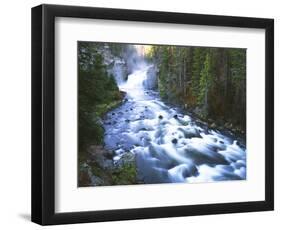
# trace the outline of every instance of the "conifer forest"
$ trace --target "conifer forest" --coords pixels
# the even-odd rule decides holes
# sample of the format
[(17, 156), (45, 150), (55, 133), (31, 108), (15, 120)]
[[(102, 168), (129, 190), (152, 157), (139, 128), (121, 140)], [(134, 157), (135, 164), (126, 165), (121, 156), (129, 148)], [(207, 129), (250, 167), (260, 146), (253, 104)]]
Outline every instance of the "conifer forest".
[(236, 48), (130, 44), (120, 43), (86, 42), (79, 41), (77, 58), (78, 70), (78, 187), (93, 186), (128, 185), (142, 184), (215, 182), (246, 179), (246, 49)]

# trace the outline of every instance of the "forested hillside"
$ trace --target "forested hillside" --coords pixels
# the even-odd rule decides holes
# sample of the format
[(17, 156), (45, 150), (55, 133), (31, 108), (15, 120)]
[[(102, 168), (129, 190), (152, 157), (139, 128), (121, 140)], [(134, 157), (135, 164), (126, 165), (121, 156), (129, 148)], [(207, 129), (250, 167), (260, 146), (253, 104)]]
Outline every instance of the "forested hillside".
[(246, 49), (216, 48), (192, 47), (166, 46), (152, 46), (150, 50), (147, 54), (147, 59), (155, 64), (158, 69), (158, 88), (161, 98), (169, 103), (181, 105), (184, 108), (195, 113), (201, 118), (210, 122), (215, 126), (224, 126), (244, 133), (246, 130)]
[[(114, 68), (115, 60), (117, 57), (120, 62), (124, 47), (124, 46), (116, 44), (95, 43), (89, 42), (78, 42), (78, 78), (79, 90), (78, 94), (79, 112), (79, 146), (80, 150), (83, 149), (91, 144), (102, 144), (104, 132), (101, 123), (101, 118), (106, 112), (120, 104), (123, 98), (122, 92), (119, 91), (112, 69)], [(127, 76), (127, 73), (123, 74)]]
[(127, 80), (128, 75), (132, 70), (132, 66), (136, 61), (134, 55), (134, 51), (130, 45), (107, 43), (78, 42), (78, 125), (79, 123), (78, 132), (79, 151), (78, 154), (78, 186), (125, 184), (131, 184), (136, 183), (136, 167), (134, 162), (134, 158), (129, 155), (125, 155), (119, 159), (118, 163), (113, 164), (113, 152), (104, 148), (104, 138), (105, 132), (103, 120), (105, 115), (111, 110), (121, 105), (125, 96), (125, 92), (120, 91), (117, 84), (121, 84)]

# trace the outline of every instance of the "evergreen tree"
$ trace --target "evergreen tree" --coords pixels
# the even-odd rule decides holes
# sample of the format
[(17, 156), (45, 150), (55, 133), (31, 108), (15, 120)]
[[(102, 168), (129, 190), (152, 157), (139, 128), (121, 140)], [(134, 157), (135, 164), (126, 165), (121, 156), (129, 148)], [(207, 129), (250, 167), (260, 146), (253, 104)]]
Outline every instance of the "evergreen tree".
[(207, 111), (208, 105), (208, 93), (210, 86), (212, 78), (211, 73), (211, 62), (210, 55), (211, 54), (207, 53), (203, 67), (200, 73), (199, 89), (198, 100), (198, 104), (204, 106), (205, 111)]
[(148, 59), (158, 66), (159, 71), (158, 76), (158, 86), (160, 95), (164, 100), (181, 105), (195, 111), (201, 117), (205, 119), (212, 119), (221, 123), (231, 123), (245, 131), (246, 127), (246, 51), (245, 49), (194, 47), (153, 46)]
[[(108, 104), (121, 99), (120, 93), (116, 83), (114, 77), (107, 73), (107, 67), (104, 63), (103, 55), (99, 52), (99, 49), (108, 47), (103, 43), (79, 42), (78, 45), (78, 81), (79, 89), (78, 94), (79, 114), (79, 148), (82, 149), (86, 147), (90, 144), (101, 144), (103, 140), (103, 129), (99, 121), (101, 116), (106, 110)], [(116, 44), (115, 49), (117, 50)]]

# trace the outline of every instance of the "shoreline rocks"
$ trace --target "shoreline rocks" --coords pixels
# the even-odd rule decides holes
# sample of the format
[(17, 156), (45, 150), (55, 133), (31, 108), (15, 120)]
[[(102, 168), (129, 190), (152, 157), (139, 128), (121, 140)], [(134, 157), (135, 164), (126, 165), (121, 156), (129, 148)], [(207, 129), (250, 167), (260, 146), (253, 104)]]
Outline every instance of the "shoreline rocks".
[(240, 127), (236, 125), (235, 125), (231, 122), (224, 122), (220, 120), (216, 120), (212, 119), (206, 117), (202, 111), (197, 107), (195, 109), (191, 110), (191, 111), (186, 108), (184, 108), (182, 109), (186, 112), (191, 113), (194, 118), (198, 119), (198, 121), (204, 124), (204, 123), (212, 129), (216, 129), (221, 131), (228, 130), (237, 135), (243, 137), (243, 139), (247, 139), (245, 138), (246, 134), (246, 130), (244, 130)]
[(100, 145), (91, 145), (87, 150), (86, 157), (84, 161), (79, 163), (79, 187), (96, 186), (121, 185), (126, 185), (137, 184), (142, 183), (137, 180), (137, 170), (135, 156), (133, 153), (129, 152), (124, 153), (118, 160), (114, 161), (113, 158), (115, 154), (114, 152), (106, 149)]

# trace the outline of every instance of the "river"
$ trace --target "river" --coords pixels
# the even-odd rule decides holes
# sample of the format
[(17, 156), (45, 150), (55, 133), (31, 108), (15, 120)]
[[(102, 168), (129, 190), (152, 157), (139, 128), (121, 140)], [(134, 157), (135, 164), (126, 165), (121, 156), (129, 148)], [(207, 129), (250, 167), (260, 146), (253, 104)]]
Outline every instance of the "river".
[(166, 183), (187, 182), (185, 183), (237, 180), (241, 180), (246, 179), (246, 152), (245, 143), (226, 130), (225, 132), (212, 129), (200, 122), (189, 114), (185, 114), (178, 108), (165, 104), (160, 98), (156, 91), (145, 89), (143, 82), (147, 79), (148, 65), (140, 65), (133, 73), (129, 75), (127, 81), (119, 85), (120, 90), (127, 92), (124, 102), (121, 106), (106, 114), (104, 119), (105, 137), (105, 147), (115, 152), (114, 160), (118, 160), (123, 154), (129, 151), (135, 155), (136, 162), (138, 170), (138, 179), (148, 184), (155, 183)]

